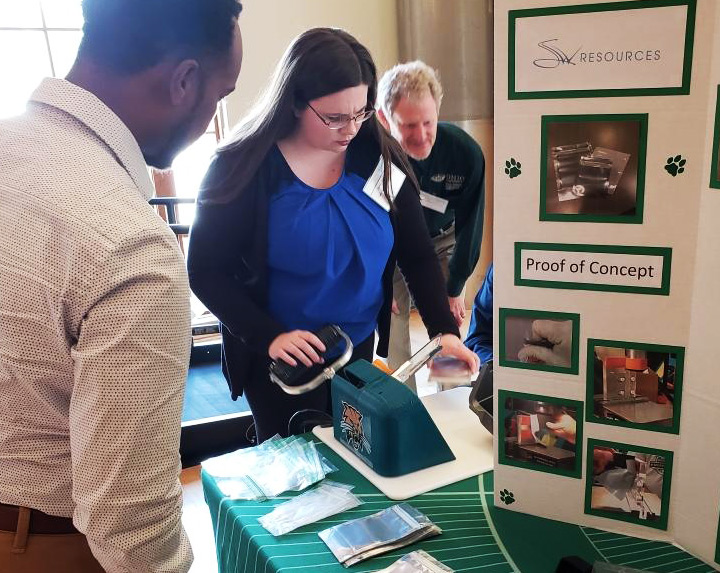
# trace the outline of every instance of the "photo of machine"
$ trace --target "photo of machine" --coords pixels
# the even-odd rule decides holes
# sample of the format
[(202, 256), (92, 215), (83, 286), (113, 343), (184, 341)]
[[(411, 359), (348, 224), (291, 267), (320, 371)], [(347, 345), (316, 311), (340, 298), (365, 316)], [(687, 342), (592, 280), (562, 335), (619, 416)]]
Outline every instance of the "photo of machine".
[(677, 355), (673, 353), (641, 349), (632, 347), (622, 348), (594, 346), (593, 396), (594, 406), (593, 412), (596, 419), (606, 423), (617, 422), (644, 425), (652, 425), (664, 428), (670, 427), (673, 423), (675, 411)]

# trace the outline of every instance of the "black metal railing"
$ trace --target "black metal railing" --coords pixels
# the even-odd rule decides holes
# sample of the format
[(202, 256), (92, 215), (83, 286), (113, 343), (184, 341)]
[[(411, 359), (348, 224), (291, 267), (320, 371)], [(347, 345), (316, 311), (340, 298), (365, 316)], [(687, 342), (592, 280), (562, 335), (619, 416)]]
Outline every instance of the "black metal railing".
[(176, 235), (187, 235), (190, 231), (190, 225), (179, 224), (177, 221), (177, 217), (176, 206), (182, 204), (195, 204), (195, 198), (189, 197), (155, 197), (150, 199), (149, 204), (155, 206), (164, 206), (166, 213), (168, 225)]

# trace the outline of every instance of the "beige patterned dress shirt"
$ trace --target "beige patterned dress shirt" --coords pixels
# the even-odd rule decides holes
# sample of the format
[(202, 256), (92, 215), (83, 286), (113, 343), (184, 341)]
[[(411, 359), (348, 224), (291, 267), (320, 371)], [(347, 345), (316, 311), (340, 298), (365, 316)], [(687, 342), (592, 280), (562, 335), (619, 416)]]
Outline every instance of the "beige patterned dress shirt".
[(185, 572), (193, 559), (181, 522), (182, 492), (178, 477), (180, 422), (190, 343), (189, 292), (184, 262), (173, 234), (147, 203), (154, 190), (136, 140), (119, 118), (94, 95), (62, 79), (45, 79), (33, 95), (24, 115), (0, 122), (0, 502), (31, 507), (50, 514), (72, 517), (77, 528), (86, 535), (94, 555), (108, 572)]

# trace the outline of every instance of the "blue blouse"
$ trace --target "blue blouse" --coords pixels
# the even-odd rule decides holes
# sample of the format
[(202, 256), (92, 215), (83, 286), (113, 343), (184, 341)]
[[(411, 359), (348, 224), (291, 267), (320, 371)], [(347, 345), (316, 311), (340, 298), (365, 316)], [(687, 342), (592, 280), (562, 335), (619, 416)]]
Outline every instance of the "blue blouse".
[(289, 329), (316, 330), (326, 324), (337, 324), (347, 333), (356, 345), (366, 339), (376, 328), (378, 314), (383, 302), (382, 276), (394, 242), (393, 231), (388, 213), (362, 190), (367, 180), (355, 174), (344, 172), (336, 184), (326, 189), (314, 189), (303, 182), (292, 173), (270, 198), (268, 236), (269, 306), (270, 314)]

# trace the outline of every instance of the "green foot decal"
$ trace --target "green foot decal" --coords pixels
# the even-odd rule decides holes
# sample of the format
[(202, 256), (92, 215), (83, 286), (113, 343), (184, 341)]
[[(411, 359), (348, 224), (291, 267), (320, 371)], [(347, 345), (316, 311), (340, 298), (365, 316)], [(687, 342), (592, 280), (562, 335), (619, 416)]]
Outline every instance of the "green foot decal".
[(520, 162), (518, 162), (513, 158), (511, 158), (505, 162), (505, 172), (511, 179), (520, 175), (521, 173), (521, 166)]
[(501, 501), (507, 505), (509, 505), (515, 502), (514, 494), (505, 489), (503, 489), (500, 493), (500, 497)]
[(667, 172), (674, 177), (684, 172), (684, 167), (687, 161), (680, 155), (676, 155), (678, 156), (668, 158), (665, 166), (664, 167)]

